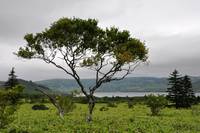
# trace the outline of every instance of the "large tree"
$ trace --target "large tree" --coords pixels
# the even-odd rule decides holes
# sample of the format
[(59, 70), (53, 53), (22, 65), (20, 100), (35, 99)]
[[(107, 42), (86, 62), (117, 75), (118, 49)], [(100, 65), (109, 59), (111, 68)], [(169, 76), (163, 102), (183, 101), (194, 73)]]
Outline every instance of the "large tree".
[[(51, 64), (62, 70), (67, 74), (71, 76), (75, 79), (81, 90), (83, 94), (87, 97), (89, 106), (89, 110), (88, 121), (92, 121), (92, 114), (95, 103), (94, 92), (103, 84), (115, 80), (121, 80), (131, 73), (139, 63), (146, 61), (148, 52), (143, 42), (138, 39), (131, 37), (129, 32), (125, 30), (121, 31), (114, 27), (103, 29), (98, 26), (98, 22), (94, 19), (89, 19), (85, 20), (77, 18), (62, 18), (50, 25), (50, 28), (44, 30), (43, 32), (34, 34), (27, 34), (24, 38), (27, 42), (26, 46), (20, 48), (17, 54), (20, 57), (28, 59), (39, 59), (43, 60), (47, 63)], [(77, 71), (80, 68), (85, 68), (95, 72), (94, 79), (95, 77), (95, 83), (88, 88), (84, 87), (81, 81), (81, 77)]]

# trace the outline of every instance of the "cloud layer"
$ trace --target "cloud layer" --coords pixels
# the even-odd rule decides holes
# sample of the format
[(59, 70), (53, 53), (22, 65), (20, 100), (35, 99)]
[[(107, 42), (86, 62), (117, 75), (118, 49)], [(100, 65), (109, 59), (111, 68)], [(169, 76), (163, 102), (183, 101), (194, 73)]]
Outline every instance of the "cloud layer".
[[(18, 77), (30, 80), (37, 80), (55, 78), (70, 78), (52, 66), (50, 66), (41, 61), (25, 61), (17, 58), (13, 53), (21, 46), (25, 44), (23, 37), (26, 33), (33, 33), (40, 32), (49, 26), (53, 22), (62, 17), (74, 17), (72, 16), (83, 18), (95, 18), (99, 20), (99, 25), (104, 28), (106, 27), (115, 26), (120, 28), (129, 30), (133, 36), (139, 38), (144, 41), (149, 49), (149, 58), (150, 64), (139, 67), (132, 76), (167, 76), (175, 68), (179, 70), (184, 74), (194, 75), (195, 76), (200, 75), (200, 51), (199, 53), (200, 45), (200, 24), (199, 9), (200, 2), (196, 0), (170, 0), (166, 1), (154, 0), (108, 0), (103, 0), (99, 1), (95, 0), (75, 0), (77, 1), (69, 0), (50, 1), (48, 0), (22, 0), (18, 1), (6, 0), (0, 0), (0, 49), (1, 49), (0, 56), (0, 80), (6, 80), (11, 67), (15, 66)], [(86, 78), (90, 78), (89, 72), (85, 70), (80, 71), (82, 77)]]

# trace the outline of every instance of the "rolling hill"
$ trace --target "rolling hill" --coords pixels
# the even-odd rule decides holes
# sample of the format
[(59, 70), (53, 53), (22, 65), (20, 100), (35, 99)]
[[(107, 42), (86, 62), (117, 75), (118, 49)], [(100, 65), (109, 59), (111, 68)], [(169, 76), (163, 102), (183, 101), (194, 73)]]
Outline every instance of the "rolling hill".
[[(167, 90), (168, 84), (167, 78), (163, 78), (147, 77), (130, 77), (120, 81), (115, 81), (102, 85), (98, 90), (98, 91), (103, 92), (164, 92)], [(38, 81), (36, 82), (35, 83), (43, 85), (53, 90), (64, 92), (68, 92), (79, 88), (75, 81), (72, 79), (51, 79), (49, 80)], [(196, 92), (200, 92), (200, 77), (191, 77), (193, 85), (194, 91)], [(94, 83), (96, 81), (93, 79), (83, 79), (82, 81), (85, 86), (88, 87)]]
[[(23, 93), (28, 94), (37, 94), (41, 93), (35, 90), (36, 89), (42, 89), (47, 91), (51, 91), (48, 87), (41, 85), (39, 85), (31, 81), (27, 81), (22, 79), (18, 79), (19, 83), (23, 85), (25, 88), (23, 92)], [(3, 86), (5, 82), (1, 81), (0, 82), (0, 88), (3, 88)]]
[[(102, 92), (164, 92), (167, 90), (168, 84), (167, 78), (144, 77), (130, 77), (120, 81), (115, 81), (108, 83), (102, 85), (97, 91)], [(80, 89), (74, 79), (54, 79), (38, 81), (35, 82), (23, 80), (24, 79), (19, 79), (20, 84), (24, 85), (25, 87), (24, 93), (29, 94), (38, 94), (38, 92), (34, 90), (37, 89), (45, 89), (46, 91), (63, 92), (71, 92), (69, 91)], [(190, 77), (192, 81), (193, 85), (193, 88), (195, 92), (200, 92), (200, 77)], [(83, 79), (82, 81), (85, 86), (88, 87), (94, 83), (96, 81), (93, 79)], [(0, 87), (1, 89), (4, 83), (3, 81), (0, 81)]]

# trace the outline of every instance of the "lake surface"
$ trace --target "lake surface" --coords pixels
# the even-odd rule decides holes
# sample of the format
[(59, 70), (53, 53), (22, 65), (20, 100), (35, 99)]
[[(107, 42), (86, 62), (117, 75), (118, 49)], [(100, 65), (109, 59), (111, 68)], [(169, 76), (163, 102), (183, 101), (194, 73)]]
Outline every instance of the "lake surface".
[[(165, 92), (97, 92), (93, 94), (97, 97), (106, 97), (104, 96), (111, 97), (117, 97), (115, 96), (124, 97), (128, 97), (126, 96), (131, 97), (139, 97), (152, 94), (157, 95), (166, 95), (169, 93)], [(196, 96), (200, 96), (200, 93), (195, 93)]]

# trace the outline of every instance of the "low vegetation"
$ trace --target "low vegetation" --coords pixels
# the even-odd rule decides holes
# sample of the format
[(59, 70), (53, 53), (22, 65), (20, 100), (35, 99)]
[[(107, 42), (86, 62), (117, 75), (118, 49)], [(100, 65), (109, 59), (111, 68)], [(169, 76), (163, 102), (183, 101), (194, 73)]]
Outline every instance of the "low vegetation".
[(76, 107), (72, 98), (74, 97), (71, 96), (60, 96), (56, 99), (58, 99), (58, 102), (61, 107), (66, 115), (68, 113), (72, 111), (74, 111), (72, 110)]
[(151, 113), (153, 116), (158, 115), (159, 115), (159, 114), (162, 108), (163, 109), (168, 103), (168, 102), (164, 96), (160, 95), (156, 96), (151, 94), (151, 95), (146, 96), (146, 103), (149, 108), (150, 106), (151, 112)]
[(14, 112), (17, 110), (18, 106), (18, 102), (20, 97), (20, 93), (23, 89), (23, 86), (18, 85), (16, 86), (11, 88), (3, 89), (0, 90), (0, 129), (3, 128), (7, 127), (5, 126), (7, 125), (14, 120), (13, 117)]
[(14, 120), (13, 115), (16, 110), (17, 110), (19, 103), (19, 101), (21, 97), (21, 92), (23, 91), (24, 87), (18, 84), (18, 80), (16, 79), (17, 75), (16, 77), (14, 69), (13, 67), (11, 71), (9, 74), (8, 80), (5, 82), (4, 87), (6, 88), (1, 88), (0, 91), (0, 129), (5, 127)]
[(32, 106), (32, 110), (48, 110), (49, 108), (44, 105), (44, 104), (36, 104)]
[(77, 132), (85, 133), (94, 132), (109, 132), (113, 133), (120, 132), (153, 133), (157, 132), (168, 133), (181, 132), (179, 133), (193, 132), (195, 133), (200, 132), (200, 128), (199, 124), (200, 120), (200, 105), (197, 105), (199, 98), (195, 98), (190, 80), (187, 76), (181, 77), (176, 76), (176, 70), (169, 80), (170, 85), (168, 98), (172, 101), (167, 101), (166, 97), (159, 95), (150, 95), (143, 97), (106, 97), (100, 98), (94, 97), (96, 105), (93, 109), (93, 121), (88, 123), (88, 101), (87, 97), (76, 97), (80, 92), (74, 92), (71, 94), (62, 94), (60, 93), (56, 94), (48, 93), (46, 89), (36, 89), (42, 94), (38, 95), (20, 95), (24, 87), (18, 84), (13, 68), (5, 85), (5, 89), (0, 90), (0, 132), (5, 133), (51, 133), (56, 132), (60, 133)]
[[(94, 132), (92, 133), (107, 132), (115, 133), (119, 132), (142, 133), (196, 133), (200, 132), (200, 128), (199, 124), (200, 120), (200, 115), (194, 115), (192, 109), (185, 109), (165, 108), (161, 111), (159, 116), (151, 116), (151, 109), (144, 104), (136, 104), (132, 109), (128, 109), (127, 103), (119, 103), (116, 108), (110, 108), (105, 111), (100, 111), (101, 108), (107, 108), (105, 103), (98, 103), (95, 107), (93, 122), (92, 123), (88, 123), (84, 120), (87, 115), (87, 104), (76, 104), (76, 108), (71, 112), (67, 115), (64, 116), (64, 120), (60, 119), (60, 117), (55, 114), (57, 110), (56, 110), (54, 106), (50, 104), (45, 104), (50, 110), (32, 110), (31, 108), (34, 104), (25, 104), (21, 105), (20, 109), (14, 115), (17, 119), (12, 123), (5, 129), (1, 130), (0, 132), (5, 133), (11, 131), (31, 133), (54, 133), (52, 132), (61, 133), (79, 132), (83, 133)], [(200, 108), (200, 105), (195, 105), (199, 108)]]
[(117, 103), (113, 101), (109, 101), (107, 104), (107, 107), (117, 107)]

